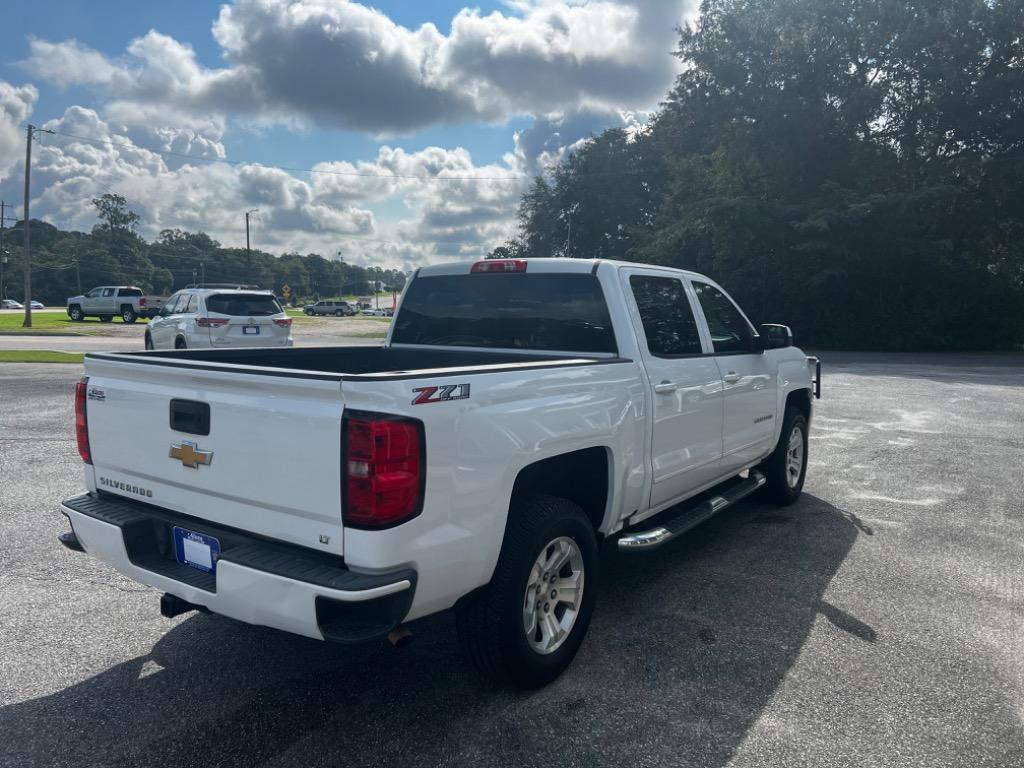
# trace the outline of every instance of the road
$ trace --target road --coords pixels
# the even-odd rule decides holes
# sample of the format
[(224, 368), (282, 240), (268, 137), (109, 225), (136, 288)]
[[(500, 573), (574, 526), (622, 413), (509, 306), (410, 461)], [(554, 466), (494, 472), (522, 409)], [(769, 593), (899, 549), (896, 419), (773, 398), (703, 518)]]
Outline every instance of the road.
[(448, 614), (417, 623), (417, 641), (402, 651), (381, 642), (350, 650), (206, 615), (160, 618), (157, 592), (128, 581), (87, 556), (60, 549), (54, 537), (67, 527), (53, 505), (82, 487), (72, 429), (71, 390), (80, 366), (0, 365), (0, 658), (0, 765), (351, 766), (851, 766), (968, 766), (1024, 766), (1024, 412), (1024, 357), (825, 356), (824, 398), (815, 410), (807, 491), (799, 503), (783, 510), (746, 502), (703, 525), (683, 540), (649, 555), (604, 555), (601, 594), (589, 634), (571, 670), (548, 688), (530, 694), (497, 689), (479, 681), (463, 661)]

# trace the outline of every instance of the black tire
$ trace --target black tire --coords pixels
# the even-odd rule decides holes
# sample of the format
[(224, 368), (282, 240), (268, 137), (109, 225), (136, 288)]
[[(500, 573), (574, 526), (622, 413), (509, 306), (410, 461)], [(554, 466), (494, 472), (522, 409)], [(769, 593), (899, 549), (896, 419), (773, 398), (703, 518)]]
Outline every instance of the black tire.
[(72, 321), (79, 322), (83, 321), (85, 316), (80, 306), (78, 305), (72, 305), (68, 311), (69, 316)]
[(107, 322), (111, 322), (113, 318), (113, 315), (100, 315), (99, 317), (100, 321), (105, 323)]
[(340, 310), (338, 310), (334, 313), (336, 317), (341, 317), (343, 316), (343, 312)]
[(147, 332), (144, 337), (144, 346), (145, 350), (154, 350), (155, 348), (152, 341), (151, 335)]
[[(784, 416), (779, 440), (773, 452), (758, 468), (765, 476), (766, 482), (760, 494), (765, 500), (780, 506), (786, 506), (795, 502), (801, 494), (805, 480), (808, 462), (808, 423), (803, 413), (796, 408), (787, 407)], [(800, 467), (798, 475), (790, 470), (790, 442), (796, 429), (800, 430)]]
[(138, 316), (133, 307), (127, 305), (121, 308), (121, 317), (124, 323), (128, 324), (132, 324), (136, 322)]
[(175, 339), (174, 349), (178, 350), (187, 349), (187, 345), (184, 338), (179, 337)]
[[(458, 634), (465, 651), (479, 671), (494, 681), (531, 689), (538, 688), (554, 680), (569, 666), (576, 654), (589, 625), (598, 586), (598, 550), (596, 536), (590, 521), (578, 506), (564, 499), (546, 496), (536, 496), (513, 504), (500, 555), (490, 584), (465, 598), (457, 609)], [(533, 569), (543, 551), (548, 551), (558, 541), (568, 539), (575, 543), (582, 565), (583, 585), (576, 616), (560, 645), (550, 653), (541, 653), (531, 645), (524, 622), (524, 608)], [(555, 612), (561, 606), (563, 618), (568, 608), (551, 599), (555, 621), (561, 620)], [(568, 561), (561, 569), (573, 570)], [(538, 602), (538, 612), (543, 606)]]

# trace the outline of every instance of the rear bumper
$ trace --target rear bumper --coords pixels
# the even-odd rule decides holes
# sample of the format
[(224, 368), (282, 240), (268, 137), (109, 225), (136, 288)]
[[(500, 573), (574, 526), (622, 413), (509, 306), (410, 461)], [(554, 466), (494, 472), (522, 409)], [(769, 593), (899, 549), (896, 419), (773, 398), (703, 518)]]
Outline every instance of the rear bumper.
[[(341, 558), (214, 525), (127, 498), (97, 493), (67, 499), (60, 505), (84, 549), (128, 577), (218, 613), (251, 624), (267, 626), (309, 637), (346, 643), (360, 642), (385, 635), (403, 620), (411, 605), (417, 577), (411, 568), (382, 574), (359, 574), (348, 569)], [(218, 538), (222, 549), (213, 575), (176, 562), (172, 532), (174, 525)]]

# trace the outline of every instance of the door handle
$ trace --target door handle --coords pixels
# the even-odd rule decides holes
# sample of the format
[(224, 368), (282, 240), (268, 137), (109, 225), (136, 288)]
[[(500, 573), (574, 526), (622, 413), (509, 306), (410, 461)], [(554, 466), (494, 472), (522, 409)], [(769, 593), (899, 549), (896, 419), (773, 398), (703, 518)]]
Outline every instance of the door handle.
[(741, 379), (740, 375), (734, 372), (729, 372), (723, 376), (723, 381), (729, 384), (733, 384), (737, 383)]
[(654, 390), (656, 394), (670, 394), (678, 389), (678, 385), (672, 382), (664, 381), (654, 386)]

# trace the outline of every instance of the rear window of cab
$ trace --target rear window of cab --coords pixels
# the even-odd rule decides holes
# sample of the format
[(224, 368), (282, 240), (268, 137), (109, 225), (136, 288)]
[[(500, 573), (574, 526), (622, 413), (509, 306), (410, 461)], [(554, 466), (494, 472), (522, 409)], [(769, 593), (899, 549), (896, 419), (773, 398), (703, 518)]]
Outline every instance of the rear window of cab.
[(598, 279), (590, 274), (529, 273), (523, 274), (480, 274), (420, 277), (413, 280), (404, 298), (392, 337), (393, 343), (583, 352), (590, 353), (617, 353), (617, 348), (606, 301)]

